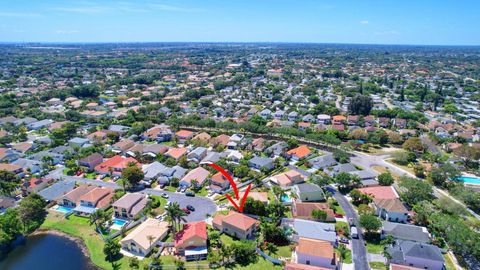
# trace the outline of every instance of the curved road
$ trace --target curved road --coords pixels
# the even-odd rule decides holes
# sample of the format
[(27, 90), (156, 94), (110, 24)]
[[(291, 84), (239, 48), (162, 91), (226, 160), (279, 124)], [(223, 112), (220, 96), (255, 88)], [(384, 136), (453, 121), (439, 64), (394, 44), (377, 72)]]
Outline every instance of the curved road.
[[(188, 205), (195, 207), (195, 210), (185, 217), (187, 222), (198, 221), (204, 220), (213, 215), (217, 210), (216, 204), (210, 199), (198, 196), (192, 197), (187, 196), (184, 194), (148, 188), (138, 192), (145, 194), (160, 196), (165, 192), (169, 197), (169, 201), (175, 202), (179, 203), (180, 207), (184, 208)], [(63, 174), (63, 166), (52, 171), (48, 175), (48, 177), (62, 181), (70, 181), (78, 183), (87, 184), (118, 189), (122, 188), (118, 183), (106, 182), (100, 180), (96, 180), (73, 176), (68, 176)]]

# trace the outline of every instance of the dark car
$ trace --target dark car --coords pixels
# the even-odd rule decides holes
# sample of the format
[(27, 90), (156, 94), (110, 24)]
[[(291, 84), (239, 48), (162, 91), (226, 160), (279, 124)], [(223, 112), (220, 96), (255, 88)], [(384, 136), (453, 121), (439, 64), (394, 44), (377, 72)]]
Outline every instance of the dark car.
[(195, 211), (195, 208), (191, 205), (187, 205), (186, 208), (191, 211), (193, 211), (191, 212)]
[(187, 214), (190, 214), (191, 212), (191, 211), (185, 208), (184, 208), (181, 210)]
[(186, 192), (185, 195), (191, 197), (195, 197), (195, 193), (194, 193), (190, 191), (188, 192)]

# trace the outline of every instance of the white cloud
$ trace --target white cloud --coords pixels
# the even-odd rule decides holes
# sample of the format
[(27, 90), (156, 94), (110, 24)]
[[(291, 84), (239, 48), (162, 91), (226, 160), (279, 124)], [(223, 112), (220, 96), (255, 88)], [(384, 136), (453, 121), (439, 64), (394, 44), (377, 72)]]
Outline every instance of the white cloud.
[(363, 25), (369, 24), (369, 21), (367, 20), (364, 20), (360, 21), (360, 24), (365, 24)]

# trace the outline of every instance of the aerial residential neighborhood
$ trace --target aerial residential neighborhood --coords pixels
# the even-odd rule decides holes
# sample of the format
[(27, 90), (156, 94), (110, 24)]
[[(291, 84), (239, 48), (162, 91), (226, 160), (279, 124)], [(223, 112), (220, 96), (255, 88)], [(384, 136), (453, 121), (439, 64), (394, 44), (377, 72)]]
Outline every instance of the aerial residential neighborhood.
[(6, 2), (0, 13), (0, 269), (105, 269), (372, 270), (449, 270), (480, 269), (480, 63), (478, 2), (459, 3), (422, 1), (256, 1), (95, 1), (15, 1)]

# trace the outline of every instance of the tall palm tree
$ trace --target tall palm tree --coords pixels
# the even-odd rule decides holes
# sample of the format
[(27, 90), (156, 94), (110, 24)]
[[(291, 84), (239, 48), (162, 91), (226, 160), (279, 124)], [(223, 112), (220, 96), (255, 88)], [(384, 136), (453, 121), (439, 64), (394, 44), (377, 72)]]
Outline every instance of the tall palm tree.
[(168, 220), (171, 222), (172, 230), (173, 234), (175, 234), (177, 227), (180, 223), (181, 221), (185, 221), (184, 216), (186, 216), (186, 214), (180, 207), (178, 203), (175, 202), (173, 203), (167, 207), (166, 211)]

